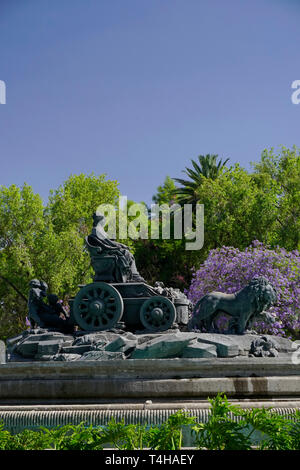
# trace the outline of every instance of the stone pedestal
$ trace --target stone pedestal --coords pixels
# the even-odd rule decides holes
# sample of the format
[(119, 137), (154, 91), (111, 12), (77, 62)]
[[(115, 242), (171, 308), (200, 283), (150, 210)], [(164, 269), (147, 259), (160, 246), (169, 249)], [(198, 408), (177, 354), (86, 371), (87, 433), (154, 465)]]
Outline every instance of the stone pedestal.
[(292, 363), (291, 354), (287, 353), (275, 358), (269, 357), (252, 358), (240, 356), (232, 358), (207, 358), (137, 359), (91, 360), (64, 362), (37, 362), (9, 363), (0, 365), (0, 404), (11, 400), (21, 403), (27, 400), (45, 400), (50, 403), (57, 400), (90, 402), (133, 399), (204, 398), (223, 392), (229, 397), (293, 397), (300, 398), (300, 366)]
[(4, 342), (0, 340), (0, 364), (2, 364), (6, 363), (6, 347)]

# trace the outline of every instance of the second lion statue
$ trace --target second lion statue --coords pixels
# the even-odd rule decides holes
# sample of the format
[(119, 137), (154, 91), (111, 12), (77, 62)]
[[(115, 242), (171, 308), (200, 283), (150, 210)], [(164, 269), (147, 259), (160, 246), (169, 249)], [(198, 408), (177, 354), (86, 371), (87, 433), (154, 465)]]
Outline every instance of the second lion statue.
[(264, 316), (270, 322), (274, 321), (274, 317), (267, 310), (277, 302), (277, 293), (275, 288), (264, 276), (256, 276), (244, 288), (235, 293), (228, 294), (220, 292), (212, 292), (204, 296), (196, 303), (192, 317), (189, 323), (189, 330), (197, 328), (205, 328), (206, 332), (214, 330), (214, 321), (220, 313), (225, 313), (231, 317), (229, 324), (228, 332), (242, 335), (254, 320)]

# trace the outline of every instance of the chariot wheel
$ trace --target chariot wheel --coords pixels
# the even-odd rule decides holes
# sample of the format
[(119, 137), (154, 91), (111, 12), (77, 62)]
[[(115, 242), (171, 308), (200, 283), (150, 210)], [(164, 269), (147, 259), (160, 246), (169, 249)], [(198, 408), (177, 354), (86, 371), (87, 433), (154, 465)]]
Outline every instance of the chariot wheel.
[(161, 296), (153, 296), (145, 301), (142, 306), (140, 312), (140, 320), (145, 328), (151, 331), (162, 331), (166, 330), (171, 327), (176, 319), (176, 310), (174, 305), (168, 298)]
[(81, 289), (75, 297), (73, 305), (73, 314), (75, 322), (84, 330), (91, 331), (97, 331), (106, 330), (114, 327), (121, 318), (123, 313), (124, 308), (123, 299), (117, 290), (112, 286), (104, 282), (95, 282), (82, 287)]

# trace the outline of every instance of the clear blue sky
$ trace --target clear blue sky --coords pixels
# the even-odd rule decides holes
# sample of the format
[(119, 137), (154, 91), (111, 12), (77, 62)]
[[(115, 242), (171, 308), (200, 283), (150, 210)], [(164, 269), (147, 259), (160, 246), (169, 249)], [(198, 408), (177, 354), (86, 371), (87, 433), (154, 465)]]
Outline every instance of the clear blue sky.
[(71, 173), (106, 173), (108, 177), (120, 181), (120, 191), (129, 198), (150, 203), (157, 186), (162, 183), (166, 175), (180, 177), (185, 166), (199, 154), (216, 153), (248, 168), (251, 161), (258, 160), (262, 149), (271, 147), (300, 145), (300, 106), (291, 103), (291, 83), (300, 77), (300, 0), (0, 0), (0, 79), (5, 81), (7, 89), (7, 103), (0, 106), (0, 185), (29, 183), (46, 200), (50, 189), (58, 187)]

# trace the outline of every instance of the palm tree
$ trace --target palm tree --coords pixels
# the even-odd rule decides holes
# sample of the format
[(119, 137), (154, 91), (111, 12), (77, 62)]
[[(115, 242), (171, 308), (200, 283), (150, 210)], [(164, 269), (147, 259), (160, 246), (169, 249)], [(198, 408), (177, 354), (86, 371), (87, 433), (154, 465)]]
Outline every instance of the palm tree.
[(222, 169), (230, 159), (228, 157), (224, 162), (221, 160), (217, 163), (218, 155), (207, 154), (198, 156), (198, 162), (191, 160), (193, 168), (187, 168), (183, 171), (191, 180), (186, 180), (178, 178), (172, 178), (183, 186), (173, 190), (177, 197), (177, 202), (181, 204), (193, 204), (194, 207), (198, 201), (197, 190), (202, 183), (204, 177), (205, 178), (216, 179), (219, 175)]

